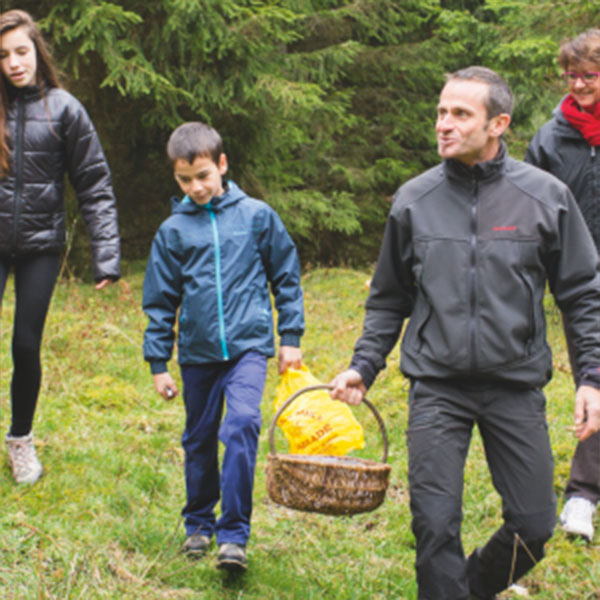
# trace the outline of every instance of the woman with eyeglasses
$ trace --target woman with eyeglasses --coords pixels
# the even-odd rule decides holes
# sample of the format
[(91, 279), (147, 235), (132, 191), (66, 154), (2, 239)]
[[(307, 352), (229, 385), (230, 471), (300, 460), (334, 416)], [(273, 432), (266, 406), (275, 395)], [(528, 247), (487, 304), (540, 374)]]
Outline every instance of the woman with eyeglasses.
[[(593, 237), (596, 247), (600, 249), (600, 29), (589, 29), (571, 40), (564, 41), (559, 49), (558, 61), (563, 70), (563, 77), (569, 91), (554, 112), (553, 118), (536, 133), (527, 150), (525, 160), (553, 174), (567, 184), (575, 197)], [(591, 540), (594, 532), (593, 519), (600, 496), (600, 433), (596, 433), (577, 446), (571, 466), (570, 478), (565, 490), (566, 502), (560, 516), (562, 527), (567, 533)], [(575, 354), (569, 322), (562, 316), (571, 366), (575, 383), (586, 368), (586, 364), (579, 364)]]
[(120, 277), (120, 250), (116, 207), (109, 168), (92, 122), (80, 102), (60, 86), (53, 62), (39, 30), (28, 13), (20, 10), (11, 10), (0, 14), (0, 300), (10, 271), (14, 273), (15, 305), (12, 345), (13, 370), (10, 390), (12, 414), (11, 427), (5, 438), (14, 479), (19, 483), (34, 483), (43, 473), (33, 442), (32, 426), (41, 380), (40, 348), (45, 319), (60, 266), (66, 235), (63, 195), (65, 173), (69, 176), (91, 239), (96, 288), (100, 289)]

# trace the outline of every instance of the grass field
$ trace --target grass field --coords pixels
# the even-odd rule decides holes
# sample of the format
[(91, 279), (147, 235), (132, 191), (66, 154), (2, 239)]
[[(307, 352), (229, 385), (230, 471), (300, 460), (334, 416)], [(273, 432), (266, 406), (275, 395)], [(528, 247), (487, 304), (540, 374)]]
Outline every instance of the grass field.
[[(89, 283), (65, 282), (57, 287), (46, 329), (43, 352), (44, 378), (34, 429), (45, 475), (34, 487), (16, 487), (12, 482), (3, 449), (0, 458), (0, 599), (175, 599), (346, 600), (415, 599), (414, 547), (408, 503), (405, 441), (407, 384), (397, 370), (398, 350), (394, 351), (368, 396), (385, 419), (390, 439), (391, 483), (383, 506), (371, 513), (344, 518), (297, 512), (275, 505), (266, 494), (264, 471), (268, 449), (267, 432), (277, 383), (276, 364), (271, 360), (264, 401), (248, 571), (243, 577), (230, 577), (214, 569), (215, 549), (202, 561), (191, 562), (178, 552), (184, 536), (180, 512), (184, 502), (183, 459), (180, 443), (184, 412), (179, 399), (168, 404), (155, 394), (148, 368), (141, 358), (141, 340), (146, 321), (140, 309), (142, 266), (127, 265), (124, 280), (98, 294)], [(308, 330), (303, 342), (304, 360), (315, 375), (326, 382), (347, 365), (353, 344), (360, 332), (368, 272), (317, 269), (303, 275)], [(548, 546), (548, 557), (522, 581), (532, 599), (600, 599), (600, 567), (598, 542), (571, 541), (559, 529)], [(547, 388), (548, 417), (556, 462), (555, 483), (560, 508), (575, 440), (567, 428), (572, 418), (572, 387), (557, 311), (548, 299), (549, 334), (554, 351), (555, 378)], [(500, 523), (499, 498), (491, 486), (479, 438), (475, 433), (467, 466), (463, 539), (466, 552), (485, 541)], [(10, 281), (0, 316), (0, 419), (2, 432), (9, 426), (10, 333), (12, 328), (13, 290)], [(382, 445), (366, 408), (358, 407), (354, 413), (365, 427), (367, 450), (377, 456)], [(179, 376), (175, 363), (170, 370)]]

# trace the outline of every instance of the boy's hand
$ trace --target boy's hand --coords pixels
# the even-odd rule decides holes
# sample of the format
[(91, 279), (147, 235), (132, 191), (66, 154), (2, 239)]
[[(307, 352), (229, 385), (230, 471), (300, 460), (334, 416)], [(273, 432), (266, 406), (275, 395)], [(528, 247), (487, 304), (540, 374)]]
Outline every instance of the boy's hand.
[(165, 400), (169, 400), (177, 396), (179, 392), (175, 383), (171, 376), (168, 372), (164, 372), (153, 375), (154, 385), (156, 390)]
[(352, 405), (359, 405), (366, 394), (366, 388), (363, 382), (362, 377), (359, 372), (353, 369), (348, 369), (334, 378), (331, 383), (333, 387), (330, 392), (331, 397)]
[(281, 376), (288, 368), (300, 369), (302, 365), (302, 353), (300, 348), (292, 346), (280, 346), (278, 356), (278, 371)]

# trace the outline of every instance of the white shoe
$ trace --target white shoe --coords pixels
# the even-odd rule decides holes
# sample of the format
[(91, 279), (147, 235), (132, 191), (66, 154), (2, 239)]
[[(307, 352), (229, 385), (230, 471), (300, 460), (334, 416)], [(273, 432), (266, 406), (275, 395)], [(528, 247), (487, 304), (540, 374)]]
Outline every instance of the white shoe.
[(592, 539), (594, 532), (592, 521), (596, 508), (595, 504), (585, 498), (579, 497), (570, 497), (566, 503), (560, 515), (560, 520), (563, 530), (568, 533), (573, 535), (577, 535), (587, 539), (588, 541)]
[(17, 483), (23, 483), (34, 484), (41, 476), (43, 471), (42, 466), (37, 456), (33, 441), (33, 434), (31, 433), (26, 436), (12, 436), (7, 434), (5, 439), (8, 451), (8, 459), (12, 467), (13, 477)]
[(529, 597), (529, 594), (527, 588), (517, 584), (512, 584), (508, 589), (514, 596), (527, 597)]

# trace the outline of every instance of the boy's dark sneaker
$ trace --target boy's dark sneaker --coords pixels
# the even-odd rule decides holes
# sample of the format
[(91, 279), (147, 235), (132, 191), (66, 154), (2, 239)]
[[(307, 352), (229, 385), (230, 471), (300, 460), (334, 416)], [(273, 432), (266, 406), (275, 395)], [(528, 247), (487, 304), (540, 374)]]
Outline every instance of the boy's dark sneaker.
[(245, 548), (243, 545), (232, 543), (224, 543), (219, 545), (217, 560), (217, 568), (226, 570), (232, 572), (244, 572), (247, 568), (247, 558)]
[(182, 547), (182, 550), (186, 555), (194, 557), (200, 557), (207, 553), (210, 543), (210, 539), (206, 535), (200, 534), (193, 534), (188, 536)]

